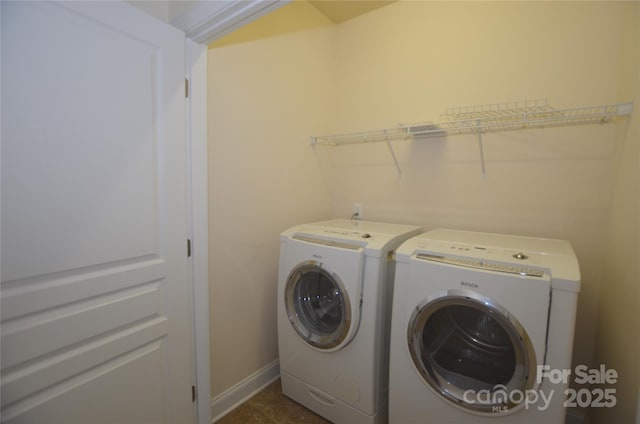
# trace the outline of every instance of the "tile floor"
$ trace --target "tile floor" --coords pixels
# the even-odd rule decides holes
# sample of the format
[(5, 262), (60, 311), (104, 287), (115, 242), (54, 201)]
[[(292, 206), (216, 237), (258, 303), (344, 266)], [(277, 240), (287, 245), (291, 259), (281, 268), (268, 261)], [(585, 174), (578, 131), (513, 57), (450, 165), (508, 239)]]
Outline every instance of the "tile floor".
[(216, 422), (216, 424), (248, 424), (250, 423), (259, 424), (332, 424), (331, 423), (283, 395), (282, 392), (280, 379), (278, 379), (254, 396), (245, 402)]

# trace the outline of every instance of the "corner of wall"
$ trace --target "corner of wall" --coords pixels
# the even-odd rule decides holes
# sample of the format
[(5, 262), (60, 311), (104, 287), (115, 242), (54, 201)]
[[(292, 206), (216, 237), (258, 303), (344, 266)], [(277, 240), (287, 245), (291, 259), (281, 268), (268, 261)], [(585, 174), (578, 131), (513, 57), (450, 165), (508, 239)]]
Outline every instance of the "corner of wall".
[(629, 121), (626, 133), (622, 140), (617, 162), (617, 174), (612, 197), (605, 255), (605, 262), (599, 301), (598, 324), (595, 349), (597, 362), (617, 370), (620, 379), (616, 385), (617, 405), (613, 408), (591, 408), (591, 418), (595, 423), (640, 421), (640, 365), (637, 360), (640, 355), (640, 341), (634, 335), (640, 333), (640, 319), (637, 306), (640, 299), (640, 286), (637, 279), (640, 274), (640, 190), (640, 41), (640, 5), (636, 4), (630, 33), (626, 40), (629, 45), (625, 51), (628, 62), (623, 68), (630, 77), (626, 79), (630, 85), (622, 90), (635, 99), (634, 112)]
[(331, 105), (331, 26), (208, 50), (208, 84), (209, 254), (210, 274), (212, 395), (216, 397), (277, 358), (276, 292), (278, 276), (279, 234), (287, 228), (301, 223), (330, 218), (329, 195), (311, 146), (308, 141), (313, 132), (325, 126)]

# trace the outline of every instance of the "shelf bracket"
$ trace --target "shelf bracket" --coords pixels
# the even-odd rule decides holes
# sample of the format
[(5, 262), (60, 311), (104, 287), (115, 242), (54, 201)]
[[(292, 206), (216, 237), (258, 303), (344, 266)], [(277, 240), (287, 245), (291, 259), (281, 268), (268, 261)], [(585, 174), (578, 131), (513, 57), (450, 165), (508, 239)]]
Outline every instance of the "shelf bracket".
[(402, 173), (396, 156), (388, 136), (387, 131), (388, 130), (384, 130), (385, 140), (396, 167), (399, 177)]
[(481, 175), (482, 179), (486, 180), (487, 178), (487, 174), (485, 164), (484, 154), (483, 147), (483, 129), (479, 127), (477, 131), (478, 137), (479, 149), (480, 153), (481, 169)]

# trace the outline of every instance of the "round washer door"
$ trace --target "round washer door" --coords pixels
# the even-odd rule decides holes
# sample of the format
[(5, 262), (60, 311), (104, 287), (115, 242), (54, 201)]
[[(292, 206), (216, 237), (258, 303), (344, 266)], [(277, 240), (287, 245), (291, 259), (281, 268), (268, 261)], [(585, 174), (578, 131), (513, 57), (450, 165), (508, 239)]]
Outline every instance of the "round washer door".
[(329, 272), (314, 261), (306, 261), (295, 267), (290, 274), (287, 280), (284, 292), (286, 312), (293, 328), (304, 341), (317, 349), (330, 351), (338, 349), (348, 342), (347, 338), (352, 322), (352, 312), (349, 297), (342, 282), (337, 275)]
[(474, 292), (461, 290), (449, 290), (421, 303), (414, 311), (409, 322), (408, 331), (408, 345), (412, 361), (425, 382), (439, 395), (456, 406), (472, 412), (483, 414), (508, 413), (521, 408), (527, 390), (532, 389), (535, 383), (536, 364), (535, 352), (528, 336), (517, 320), (500, 305)]

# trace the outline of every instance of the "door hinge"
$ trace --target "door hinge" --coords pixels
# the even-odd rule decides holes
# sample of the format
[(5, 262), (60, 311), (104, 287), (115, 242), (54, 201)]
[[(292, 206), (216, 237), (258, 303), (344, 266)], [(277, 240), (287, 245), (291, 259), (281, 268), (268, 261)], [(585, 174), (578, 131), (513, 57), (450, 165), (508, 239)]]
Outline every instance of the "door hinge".
[(195, 402), (196, 400), (196, 388), (193, 384), (191, 387), (192, 397), (192, 402)]
[(192, 252), (191, 245), (191, 240), (189, 239), (187, 239), (187, 257), (190, 258), (191, 256), (191, 250)]
[(189, 81), (186, 77), (185, 79), (185, 98), (188, 98), (189, 96)]

